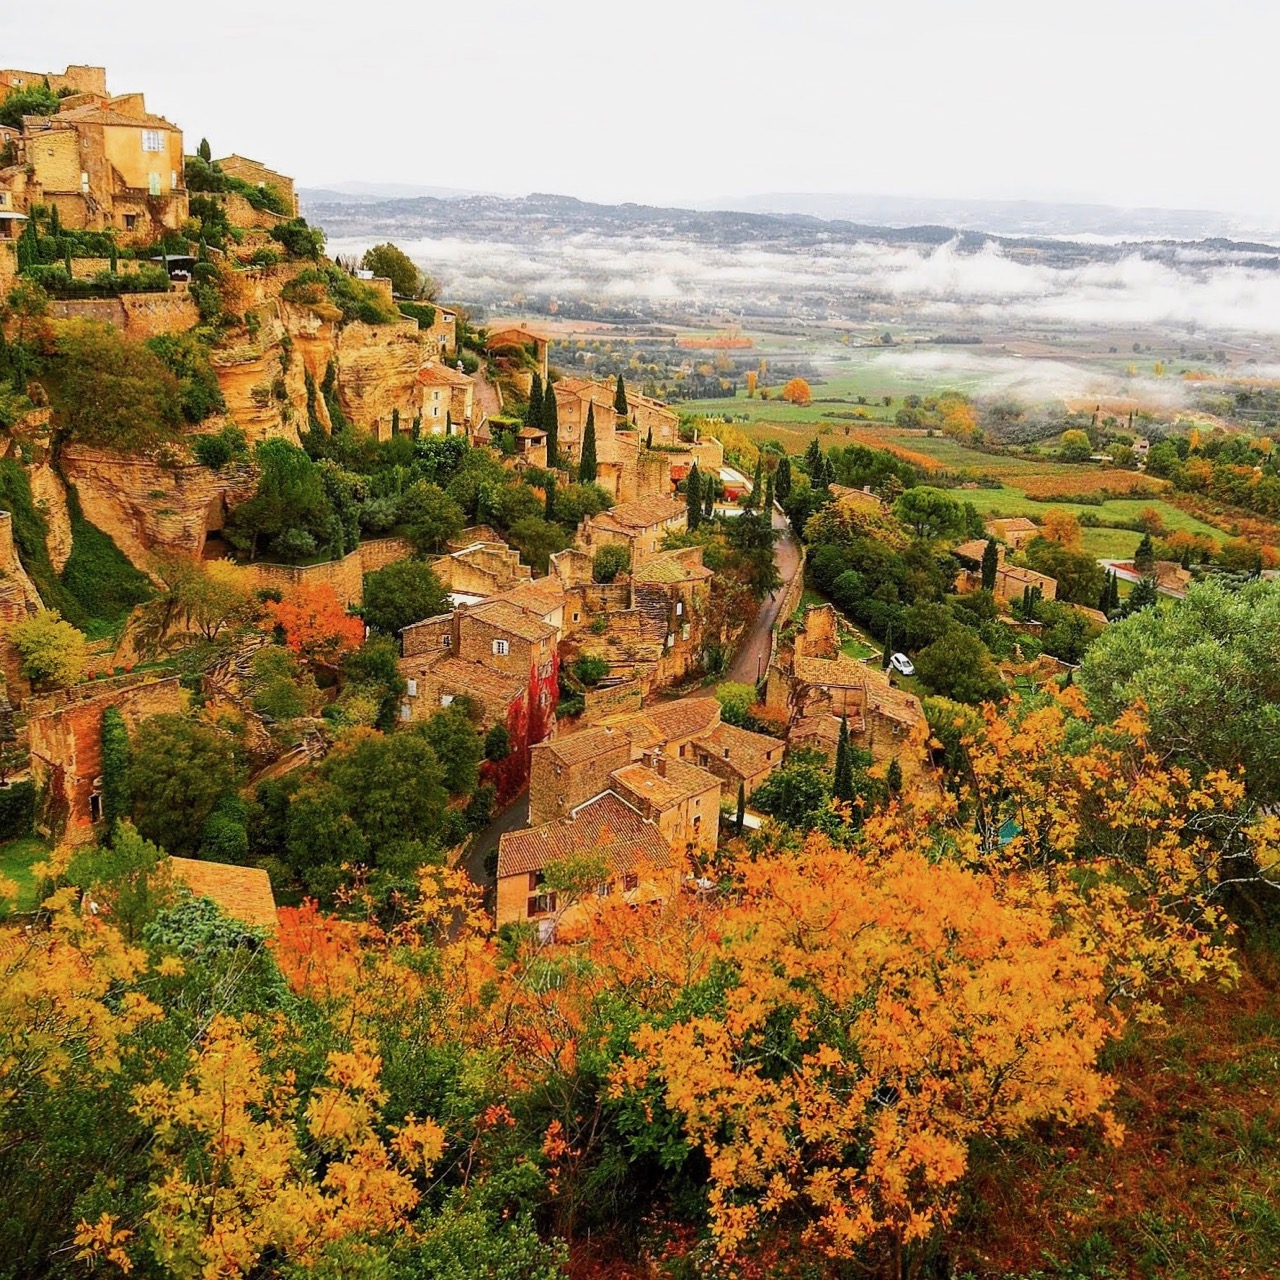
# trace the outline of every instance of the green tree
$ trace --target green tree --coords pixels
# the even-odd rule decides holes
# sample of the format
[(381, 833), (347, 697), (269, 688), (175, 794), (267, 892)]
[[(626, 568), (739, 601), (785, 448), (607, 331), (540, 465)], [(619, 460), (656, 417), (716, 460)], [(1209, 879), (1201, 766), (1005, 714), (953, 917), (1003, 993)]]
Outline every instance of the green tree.
[(1094, 607), (1105, 582), (1105, 573), (1093, 557), (1083, 553), (1071, 551), (1057, 543), (1036, 537), (1023, 551), (1023, 557), (1029, 567), (1056, 580), (1056, 598), (1060, 601)]
[(139, 727), (132, 745), (132, 754), (126, 774), (128, 788), (134, 799), (134, 815), (139, 832), (173, 854), (195, 854), (206, 819), (223, 796), (239, 787), (243, 777), (230, 736), (182, 715), (164, 714), (146, 719)]
[(524, 416), (524, 425), (535, 430), (542, 430), (544, 425), (543, 420), (545, 398), (541, 376), (537, 371), (533, 374), (531, 390)]
[(428, 296), (430, 283), (410, 257), (393, 243), (384, 243), (370, 247), (364, 254), (361, 265), (376, 276), (389, 279), (396, 294), (412, 299)]
[(547, 462), (549, 467), (556, 467), (558, 460), (558, 408), (553, 386), (548, 378), (544, 392), (542, 422), (542, 428), (547, 434)]
[(851, 754), (847, 716), (842, 715), (835, 759), (833, 781), (833, 794), (836, 798), (846, 801), (852, 800), (854, 795), (853, 772), (853, 762)]
[(961, 506), (946, 492), (930, 486), (917, 486), (904, 491), (894, 504), (893, 514), (919, 538), (931, 540), (946, 537), (961, 528), (963, 515)]
[(603, 584), (612, 583), (620, 573), (627, 572), (630, 567), (630, 553), (627, 547), (620, 545), (606, 545), (597, 550), (593, 558), (593, 578), (595, 582)]
[(578, 478), (581, 483), (594, 483), (597, 478), (596, 435), (593, 404), (589, 404), (587, 418), (582, 441), (581, 458), (578, 474)]
[(166, 865), (166, 851), (142, 837), (130, 822), (123, 820), (116, 829), (110, 846), (82, 848), (73, 856), (66, 873), (67, 882), (82, 890), (102, 910), (108, 911), (111, 920), (131, 942), (139, 940), (144, 928), (172, 891)]
[(397, 514), (400, 522), (406, 527), (407, 537), (419, 554), (437, 553), (443, 551), (446, 543), (458, 534), (465, 525), (466, 517), (462, 507), (447, 493), (438, 486), (424, 481), (417, 481), (405, 491), (400, 501)]
[(257, 489), (253, 497), (234, 508), (229, 516), (224, 534), (233, 546), (255, 559), (265, 545), (279, 551), (289, 532), (298, 531), (313, 539), (327, 536), (334, 513), (319, 470), (304, 451), (278, 437), (260, 443), (255, 450), (254, 459), (260, 473)]
[(736, 812), (736, 829), (738, 834), (741, 835), (744, 829), (746, 803), (745, 782), (740, 780), (738, 792)]
[(1089, 437), (1085, 431), (1077, 429), (1072, 429), (1064, 432), (1061, 438), (1059, 456), (1063, 461), (1075, 463), (1088, 461), (1093, 451)]
[(699, 471), (696, 460), (688, 475), (686, 483), (686, 498), (688, 529), (693, 530), (698, 529), (702, 516), (702, 496)]
[(478, 780), (478, 769), (484, 750), (481, 739), (464, 708), (457, 703), (438, 711), (427, 720), (422, 730), (423, 735), (434, 751), (443, 771), (442, 780), (447, 791), (453, 796), (468, 795), (474, 790)]
[(84, 634), (63, 619), (57, 610), (42, 610), (31, 617), (9, 625), (7, 636), (19, 653), (21, 674), (39, 689), (61, 688), (74, 683), (80, 678), (87, 660), (87, 643)]
[(484, 758), (491, 763), (498, 763), (510, 756), (512, 751), (512, 746), (510, 733), (506, 725), (501, 722), (495, 722), (486, 734), (484, 741)]
[(820, 757), (816, 753), (802, 752), (788, 758), (787, 764), (769, 776), (753, 794), (752, 801), (754, 807), (797, 829), (806, 829), (815, 825), (818, 815), (827, 808), (830, 792), (829, 776)]
[(1124, 605), (1124, 611), (1126, 616), (1149, 608), (1158, 603), (1159, 598), (1155, 580), (1145, 575), (1134, 587)]
[(10, 93), (0, 104), (0, 126), (21, 131), (23, 116), (34, 115), (51, 116), (59, 111), (59, 100), (46, 84), (42, 86), (34, 86)]
[(207, 138), (202, 138), (199, 145), (197, 153), (202, 160), (207, 164), (212, 163), (212, 153), (210, 144)]
[(524, 562), (544, 575), (548, 570), (550, 556), (570, 545), (571, 539), (562, 526), (538, 516), (527, 516), (513, 523), (507, 531), (508, 540), (519, 552)]
[(556, 506), (556, 478), (554, 473), (549, 473), (546, 483), (544, 505), (544, 520), (553, 521), (557, 519)]
[(999, 548), (995, 538), (988, 538), (982, 557), (981, 568), (981, 580), (982, 590), (993, 591), (996, 584), (999, 561)]
[(110, 326), (83, 320), (68, 321), (58, 337), (59, 390), (58, 395), (61, 424), (69, 437), (77, 442), (133, 453), (148, 451), (180, 437), (182, 418), (182, 397), (178, 379), (144, 343), (129, 339)]
[(108, 843), (113, 839), (117, 822), (128, 817), (132, 810), (132, 797), (129, 787), (128, 775), (131, 756), (128, 731), (121, 713), (117, 707), (112, 706), (104, 709), (101, 734), (102, 815)]
[(374, 632), (396, 637), (405, 626), (448, 612), (447, 593), (430, 565), (419, 560), (401, 560), (365, 575), (361, 615)]
[(628, 416), (629, 409), (623, 376), (620, 371), (617, 376), (613, 406), (615, 411), (624, 418)]
[(1135, 551), (1133, 563), (1136, 571), (1141, 574), (1149, 574), (1154, 567), (1155, 559), (1153, 543), (1151, 535), (1148, 531), (1142, 537)]
[(917, 674), (934, 692), (957, 701), (974, 704), (1003, 698), (1003, 686), (998, 672), (982, 640), (968, 628), (956, 626), (917, 654), (913, 660)]

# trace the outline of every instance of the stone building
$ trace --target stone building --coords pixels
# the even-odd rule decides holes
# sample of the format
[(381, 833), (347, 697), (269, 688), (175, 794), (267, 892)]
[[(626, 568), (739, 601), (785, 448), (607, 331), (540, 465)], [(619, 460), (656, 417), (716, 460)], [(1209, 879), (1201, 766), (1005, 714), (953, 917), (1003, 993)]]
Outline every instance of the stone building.
[(421, 428), (424, 434), (434, 435), (459, 434), (467, 432), (473, 424), (475, 383), (471, 377), (442, 363), (428, 363), (418, 372), (418, 381), (421, 387)]
[(985, 523), (984, 530), (988, 537), (992, 537), (1006, 544), (1014, 550), (1019, 550), (1026, 544), (1040, 535), (1040, 527), (1025, 517), (991, 519)]
[(0, 188), (7, 192), (13, 213), (27, 213), (33, 204), (56, 205), (62, 224), (71, 229), (116, 230), (123, 243), (150, 243), (162, 231), (179, 229), (188, 217), (182, 132), (171, 122), (147, 111), (142, 93), (108, 97), (105, 92), (87, 91), (65, 98), (54, 116), (24, 116), (16, 165), (0, 171)]
[(687, 527), (687, 508), (684, 499), (671, 496), (657, 496), (620, 504), (602, 513), (584, 518), (578, 529), (576, 542), (581, 549), (592, 555), (604, 546), (614, 545), (625, 547), (629, 552), (633, 571), (661, 551), (667, 533), (685, 531)]
[(676, 757), (668, 758), (659, 747), (643, 754), (642, 760), (615, 770), (612, 775), (614, 789), (657, 826), (672, 853), (690, 857), (714, 852), (718, 846), (721, 780), (714, 774)]
[(536, 923), (545, 937), (559, 924), (569, 923), (583, 908), (581, 898), (572, 902), (546, 886), (544, 871), (554, 864), (597, 862), (604, 876), (596, 886), (581, 890), (588, 899), (621, 894), (632, 904), (665, 899), (679, 891), (684, 866), (672, 855), (656, 823), (614, 791), (607, 789), (560, 819), (502, 835), (499, 842), (495, 920), (497, 926), (522, 922)]
[(226, 174), (258, 188), (273, 188), (283, 199), (288, 211), (285, 216), (291, 218), (299, 215), (299, 204), (293, 179), (277, 172), (259, 162), (234, 154), (213, 162)]
[(782, 763), (786, 745), (781, 740), (721, 722), (710, 732), (692, 741), (692, 758), (695, 765), (723, 779), (726, 797), (736, 801), (739, 785), (743, 788), (747, 799)]
[[(1006, 547), (998, 542), (996, 578), (993, 593), (998, 600), (1008, 603), (1022, 599), (1027, 588), (1038, 589), (1043, 599), (1052, 600), (1056, 598), (1057, 582), (1051, 577), (1027, 568), (1009, 563), (1006, 559)], [(978, 539), (959, 544), (952, 552), (962, 563), (962, 571), (957, 580), (956, 588), (958, 592), (965, 593), (982, 589), (981, 563), (988, 543), (984, 540)]]
[(847, 717), (851, 741), (882, 764), (897, 758), (905, 781), (921, 780), (928, 769), (928, 727), (921, 704), (914, 695), (893, 685), (888, 675), (877, 668), (851, 660), (840, 653), (834, 607), (826, 605), (807, 608), (803, 626), (788, 645), (780, 647), (768, 670), (765, 705), (787, 715), (791, 724), (790, 745), (820, 745), (826, 719)]
[(532, 748), (530, 774), (530, 821), (536, 824), (562, 817), (608, 787), (613, 771), (633, 762), (632, 740), (624, 728), (598, 727), (548, 740)]
[(209, 898), (226, 916), (270, 934), (275, 933), (277, 926), (276, 907), (268, 873), (260, 868), (183, 858), (170, 857), (167, 862), (177, 882), (185, 887), (196, 897)]
[(15, 92), (43, 87), (47, 83), (50, 90), (56, 95), (71, 94), (88, 94), (106, 97), (107, 93), (105, 67), (70, 65), (62, 72), (41, 72), (18, 70), (0, 70), (0, 102)]
[(548, 354), (550, 338), (546, 334), (532, 330), (523, 322), (511, 324), (500, 323), (486, 329), (485, 350), (501, 358), (504, 352), (523, 352), (533, 359), (544, 384), (548, 377)]
[(518, 552), (511, 548), (493, 531), (481, 531), (475, 540), (433, 560), (432, 568), (441, 584), (453, 595), (488, 598), (531, 578), (532, 570), (520, 561)]

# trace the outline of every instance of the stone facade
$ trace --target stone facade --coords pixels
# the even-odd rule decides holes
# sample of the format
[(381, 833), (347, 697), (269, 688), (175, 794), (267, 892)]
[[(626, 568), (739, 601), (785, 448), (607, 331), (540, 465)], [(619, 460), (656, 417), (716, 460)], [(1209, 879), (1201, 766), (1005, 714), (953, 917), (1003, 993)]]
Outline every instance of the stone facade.
[(578, 529), (576, 540), (579, 547), (592, 556), (604, 546), (615, 545), (628, 548), (633, 569), (660, 552), (665, 536), (671, 532), (682, 532), (687, 529), (687, 508), (683, 499), (672, 497), (655, 497), (618, 505), (598, 515), (585, 517)]
[[(288, 217), (296, 217), (299, 211), (298, 200), (293, 179), (281, 174), (254, 160), (233, 154), (214, 162), (225, 174), (258, 187), (272, 187), (283, 197), (290, 210)], [(250, 226), (254, 223), (232, 223), (238, 226)]]
[(403, 539), (387, 538), (361, 542), (357, 548), (341, 559), (311, 565), (295, 566), (256, 562), (249, 566), (260, 587), (284, 590), (330, 586), (341, 602), (349, 607), (362, 604), (364, 576), (388, 565), (412, 557), (413, 547)]
[(442, 585), (450, 592), (488, 597), (494, 595), (531, 578), (532, 569), (520, 562), (518, 553), (502, 542), (479, 542), (470, 546), (437, 558), (432, 563), (432, 567)]
[(530, 820), (534, 825), (565, 816), (573, 809), (607, 789), (613, 771), (633, 762), (631, 739), (624, 729), (596, 728), (582, 731), (542, 743), (532, 749), (530, 775)]
[(185, 286), (177, 285), (168, 292), (123, 294), (113, 298), (54, 300), (47, 305), (50, 318), (64, 320), (87, 320), (112, 325), (130, 338), (141, 340), (160, 335), (186, 332), (199, 324), (199, 312), (195, 302)]
[(102, 720), (107, 707), (118, 707), (131, 734), (146, 717), (183, 711), (189, 698), (178, 677), (161, 678), (140, 674), (79, 685), (65, 691), (29, 699), (26, 704), (30, 742), (32, 776), (41, 794), (41, 810), (36, 824), (41, 833), (76, 844), (90, 842), (98, 837), (101, 816)]

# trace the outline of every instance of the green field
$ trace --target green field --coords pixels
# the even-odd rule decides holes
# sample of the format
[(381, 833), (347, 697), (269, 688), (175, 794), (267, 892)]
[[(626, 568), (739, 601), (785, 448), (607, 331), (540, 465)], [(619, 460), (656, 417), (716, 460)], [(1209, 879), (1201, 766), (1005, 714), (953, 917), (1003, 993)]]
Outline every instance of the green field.
[[(36, 837), (23, 837), (0, 845), (0, 876), (14, 882), (18, 887), (18, 897), (12, 908), (18, 911), (32, 911), (38, 904), (36, 899), (37, 883), (32, 868), (49, 857), (49, 848)], [(0, 918), (6, 913), (6, 907), (0, 904)]]

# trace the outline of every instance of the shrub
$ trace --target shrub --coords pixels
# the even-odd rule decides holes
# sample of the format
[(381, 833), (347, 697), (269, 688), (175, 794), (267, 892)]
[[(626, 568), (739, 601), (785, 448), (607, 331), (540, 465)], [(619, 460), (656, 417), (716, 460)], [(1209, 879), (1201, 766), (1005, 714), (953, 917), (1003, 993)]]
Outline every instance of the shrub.
[(31, 780), (23, 780), (0, 788), (0, 840), (6, 841), (31, 834), (34, 819), (35, 787)]
[(428, 329), (434, 325), (436, 317), (436, 308), (428, 303), (401, 301), (398, 305), (400, 313), (405, 316), (417, 320), (421, 328)]
[(310, 227), (304, 218), (299, 217), (271, 228), (268, 235), (281, 244), (290, 257), (318, 260), (324, 249), (324, 234), (320, 229)]
[(86, 642), (84, 634), (63, 619), (56, 610), (43, 610), (31, 618), (12, 624), (8, 631), (8, 638), (19, 652), (21, 673), (39, 687), (64, 687), (78, 680), (84, 669), (86, 658)]
[(213, 470), (218, 470), (234, 458), (246, 456), (247, 448), (244, 434), (238, 427), (229, 424), (216, 434), (198, 436), (193, 439), (192, 446), (193, 453), (199, 463)]
[(610, 667), (607, 661), (594, 655), (584, 654), (576, 659), (573, 665), (573, 672), (575, 676), (583, 685), (591, 687), (596, 685), (608, 675)]
[(187, 422), (195, 424), (203, 421), (211, 415), (225, 410), (226, 406), (218, 381), (209, 359), (208, 348), (190, 333), (160, 335), (148, 339), (145, 345), (179, 381), (181, 411)]

